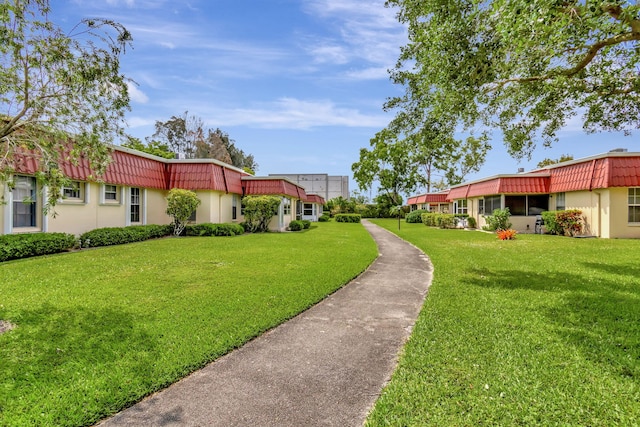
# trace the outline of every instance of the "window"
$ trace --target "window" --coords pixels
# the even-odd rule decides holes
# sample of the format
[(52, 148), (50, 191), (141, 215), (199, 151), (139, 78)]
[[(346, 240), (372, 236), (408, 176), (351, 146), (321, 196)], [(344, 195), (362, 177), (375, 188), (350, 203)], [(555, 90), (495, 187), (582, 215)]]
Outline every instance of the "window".
[(73, 181), (68, 185), (62, 187), (62, 193), (63, 199), (72, 200), (78, 201), (81, 200), (81, 183), (77, 181)]
[(12, 191), (13, 205), (13, 227), (36, 227), (36, 181), (34, 177), (20, 176), (15, 176), (15, 185)]
[(118, 204), (120, 201), (120, 193), (119, 188), (115, 185), (104, 185), (104, 190), (103, 197), (104, 203), (109, 203)]
[(237, 195), (234, 194), (232, 197), (232, 220), (236, 220), (237, 218)]
[(468, 201), (465, 199), (461, 199), (457, 201), (456, 206), (456, 214), (467, 214), (467, 206)]
[(628, 223), (640, 223), (640, 188), (628, 188)]
[(141, 209), (140, 188), (130, 188), (130, 223), (137, 223), (141, 222)]
[(556, 210), (565, 210), (566, 208), (565, 195), (564, 191), (563, 193), (557, 193), (556, 198)]
[(283, 214), (286, 215), (290, 215), (291, 213), (291, 200), (288, 198), (283, 198)]
[(188, 219), (189, 222), (195, 222), (196, 220), (196, 214), (197, 208), (195, 211), (194, 209)]
[(303, 212), (305, 216), (312, 216), (313, 214), (313, 204), (309, 203), (305, 203), (304, 206), (304, 212)]
[(518, 216), (533, 216), (541, 214), (544, 211), (548, 211), (549, 198), (546, 194), (544, 195), (512, 196), (505, 196), (505, 207), (509, 208), (511, 215)]
[(483, 202), (484, 206), (484, 210), (485, 214), (490, 215), (492, 214), (494, 210), (499, 209), (501, 209), (501, 196), (497, 195), (495, 196), (485, 197)]
[(526, 196), (505, 196), (505, 208), (509, 209), (511, 215), (518, 216), (526, 216)]
[(482, 215), (483, 213), (484, 215), (484, 210), (485, 202), (484, 198), (478, 200), (478, 213)]

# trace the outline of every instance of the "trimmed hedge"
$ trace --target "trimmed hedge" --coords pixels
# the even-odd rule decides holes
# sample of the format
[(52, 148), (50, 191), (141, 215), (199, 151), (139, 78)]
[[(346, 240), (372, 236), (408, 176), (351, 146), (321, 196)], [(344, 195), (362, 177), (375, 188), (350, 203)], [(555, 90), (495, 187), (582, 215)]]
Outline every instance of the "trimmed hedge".
[(330, 221), (330, 215), (326, 213), (323, 213), (318, 219), (319, 222), (326, 222)]
[(10, 260), (57, 253), (63, 252), (73, 248), (78, 243), (74, 235), (63, 233), (33, 233), (27, 234), (4, 235), (0, 236), (0, 262)]
[(289, 226), (289, 230), (292, 231), (301, 231), (304, 227), (304, 225), (302, 221), (300, 220), (294, 220), (290, 222)]
[(443, 229), (452, 228), (456, 228), (456, 217), (454, 214), (432, 213), (423, 213), (421, 216), (422, 223), (427, 226), (443, 228)]
[(334, 217), (336, 221), (336, 222), (351, 223), (360, 223), (361, 221), (361, 215), (357, 214), (338, 214)]
[(203, 224), (189, 225), (186, 226), (185, 231), (187, 236), (234, 236), (243, 234), (245, 230), (243, 226), (239, 224), (227, 223), (216, 224), (214, 223), (201, 223)]
[(555, 234), (563, 236), (574, 236), (580, 234), (583, 230), (583, 224), (582, 211), (573, 209), (575, 210), (550, 211), (544, 212), (543, 211), (542, 216), (547, 234)]
[(311, 221), (309, 220), (302, 220), (304, 230), (305, 229), (309, 229), (311, 225)]
[(164, 237), (172, 234), (173, 230), (173, 225), (135, 225), (137, 226), (117, 227), (107, 227), (92, 230), (81, 235), (80, 238), (81, 247), (85, 248), (123, 244), (147, 240), (154, 238)]
[(423, 213), (428, 213), (429, 211), (423, 209), (420, 209), (412, 211), (410, 213), (406, 214), (405, 219), (406, 223), (418, 223), (422, 222), (422, 217), (421, 217)]

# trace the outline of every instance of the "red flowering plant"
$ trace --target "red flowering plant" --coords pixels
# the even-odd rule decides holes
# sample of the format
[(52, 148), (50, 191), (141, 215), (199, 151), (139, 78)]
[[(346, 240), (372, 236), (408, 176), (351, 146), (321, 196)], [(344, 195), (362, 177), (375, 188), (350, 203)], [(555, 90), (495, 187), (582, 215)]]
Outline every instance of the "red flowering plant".
[(512, 229), (501, 229), (496, 231), (499, 240), (514, 240), (517, 233), (516, 230)]

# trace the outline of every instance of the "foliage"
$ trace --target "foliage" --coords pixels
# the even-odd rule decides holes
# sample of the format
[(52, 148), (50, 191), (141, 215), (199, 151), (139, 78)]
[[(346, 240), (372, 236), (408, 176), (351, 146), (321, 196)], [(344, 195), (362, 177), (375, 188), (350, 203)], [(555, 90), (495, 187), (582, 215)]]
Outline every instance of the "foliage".
[(29, 234), (0, 235), (0, 262), (10, 260), (57, 253), (69, 250), (75, 246), (77, 242), (74, 235), (62, 233), (33, 233)]
[(477, 223), (475, 218), (471, 216), (470, 215), (467, 219), (467, 227), (470, 228), (474, 229), (477, 227)]
[(326, 202), (326, 206), (332, 216), (334, 216), (339, 213), (354, 213), (356, 209), (356, 205), (355, 201), (343, 198), (342, 196), (338, 196), (338, 197), (330, 199)]
[(336, 222), (347, 223), (357, 223), (361, 222), (361, 216), (357, 214), (338, 214), (334, 217)]
[(151, 140), (145, 145), (140, 139), (133, 137), (128, 137), (126, 142), (120, 145), (124, 147), (132, 149), (160, 157), (168, 159), (174, 159), (176, 155), (175, 153), (171, 151), (167, 145), (160, 142)]
[(509, 221), (511, 215), (508, 207), (504, 209), (495, 209), (491, 215), (484, 216), (486, 220), (487, 225), (483, 228), (489, 231), (494, 231), (510, 229), (512, 225)]
[(76, 163), (82, 158), (87, 159), (96, 175), (103, 174), (110, 159), (109, 143), (124, 135), (124, 115), (129, 110), (128, 79), (120, 73), (120, 57), (132, 40), (131, 35), (121, 24), (107, 19), (84, 19), (68, 32), (48, 20), (49, 0), (8, 0), (0, 3), (0, 157), (0, 180), (11, 184), (10, 175), (19, 169), (19, 163), (25, 154), (34, 156), (38, 164), (37, 177), (41, 187), (46, 185), (48, 189), (45, 211), (54, 206), (61, 197), (62, 186), (69, 182), (62, 172), (62, 164), (66, 162)]
[(215, 130), (206, 128), (202, 119), (185, 111), (182, 115), (172, 117), (165, 122), (156, 121), (154, 134), (147, 138), (147, 146), (158, 145), (168, 147), (172, 152), (177, 153), (188, 159), (199, 158), (213, 158), (241, 169), (246, 169), (253, 175), (258, 167), (252, 154), (246, 154), (235, 146), (235, 141), (225, 132), (217, 128)]
[(201, 203), (195, 192), (188, 190), (173, 188), (169, 192), (166, 198), (167, 202), (166, 214), (173, 218), (174, 235), (179, 237), (182, 233), (189, 219), (193, 213)]
[(541, 161), (537, 164), (537, 168), (541, 168), (552, 165), (572, 160), (575, 158), (571, 155), (567, 154), (562, 154), (558, 159), (554, 159), (546, 158)]
[(556, 216), (556, 222), (563, 235), (568, 236), (575, 236), (581, 234), (583, 230), (583, 222), (582, 211), (578, 210), (565, 210), (561, 211), (557, 211)]
[(174, 229), (173, 225), (151, 225), (138, 225), (123, 227), (107, 227), (92, 230), (82, 234), (79, 239), (82, 248), (95, 247), (117, 245), (141, 241), (168, 236), (172, 233)]
[(496, 231), (498, 239), (501, 240), (514, 240), (516, 237), (517, 232), (513, 229), (500, 229)]
[(584, 221), (582, 215), (582, 211), (578, 210), (563, 210), (559, 211), (549, 211), (541, 213), (547, 234), (554, 234), (562, 236), (574, 236), (582, 233), (584, 226)]
[(323, 213), (318, 219), (319, 222), (329, 222), (330, 220), (330, 215), (326, 213)]
[(364, 218), (380, 218), (380, 206), (376, 204), (357, 204), (355, 209), (355, 213), (359, 214)]
[(89, 426), (163, 388), (300, 313), (337, 290), (367, 268), (377, 255), (375, 243), (363, 226), (328, 223), (315, 227), (312, 246), (306, 233), (273, 233), (246, 235), (235, 238), (203, 238), (161, 239), (129, 245), (77, 252), (55, 257), (42, 257), (0, 264), (0, 317), (16, 325), (14, 329), (0, 335), (0, 408), (0, 426)]
[(303, 228), (306, 229), (310, 229), (311, 225), (311, 221), (309, 220), (301, 220), (303, 224)]
[(202, 224), (187, 225), (185, 228), (185, 234), (188, 236), (232, 236), (244, 234), (244, 227), (238, 224), (226, 223), (200, 223)]
[(304, 223), (300, 220), (294, 220), (290, 222), (289, 226), (289, 230), (292, 231), (300, 231), (304, 229)]
[(447, 229), (455, 228), (456, 224), (456, 218), (454, 214), (434, 213), (429, 212), (421, 214), (421, 220), (424, 225), (432, 227), (437, 227)]
[(243, 198), (242, 203), (244, 207), (245, 229), (250, 232), (264, 232), (268, 231), (268, 226), (270, 221), (278, 212), (281, 201), (280, 197), (272, 196), (247, 196)]
[(387, 192), (383, 192), (378, 194), (374, 199), (374, 201), (377, 205), (378, 217), (386, 218), (393, 217), (397, 217), (397, 213), (393, 213), (394, 207), (402, 205), (403, 200), (400, 194), (391, 193)]
[(640, 4), (627, 0), (607, 2), (603, 1), (497, 0), (481, 1), (457, 0), (444, 3), (440, 0), (388, 0), (386, 5), (399, 8), (398, 19), (408, 27), (409, 42), (402, 50), (392, 77), (393, 81), (404, 86), (406, 94), (391, 99), (386, 105), (387, 109), (400, 108), (398, 115), (416, 123), (429, 120), (447, 124), (448, 128), (464, 127), (469, 130), (479, 127), (500, 129), (509, 152), (516, 157), (529, 156), (539, 139), (546, 147), (557, 141), (557, 133), (577, 115), (584, 113), (582, 120), (585, 130), (591, 132), (602, 130), (625, 131), (640, 127), (640, 75), (637, 71), (640, 61), (638, 42), (640, 38)]
[(633, 426), (640, 417), (640, 407), (637, 403), (640, 381), (640, 309), (640, 279), (636, 268), (640, 239), (560, 239), (544, 235), (522, 234), (515, 241), (500, 242), (491, 234), (435, 230), (408, 223), (398, 232), (392, 219), (373, 221), (427, 252), (436, 272), (427, 297), (393, 375), (368, 417), (366, 426), (525, 426), (530, 425), (553, 426)]
[(422, 221), (422, 217), (421, 217), (423, 213), (428, 213), (428, 210), (419, 209), (417, 210), (412, 211), (405, 216), (405, 221), (408, 223), (421, 223)]
[(546, 211), (541, 214), (544, 224), (545, 230), (547, 234), (564, 235), (564, 231), (561, 229), (556, 220), (556, 215), (559, 211)]

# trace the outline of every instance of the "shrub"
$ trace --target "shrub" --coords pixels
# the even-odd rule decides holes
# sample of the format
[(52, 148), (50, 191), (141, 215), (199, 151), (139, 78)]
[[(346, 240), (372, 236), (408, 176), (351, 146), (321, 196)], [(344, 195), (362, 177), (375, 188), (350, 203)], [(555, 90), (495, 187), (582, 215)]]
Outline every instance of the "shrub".
[(378, 206), (374, 204), (358, 204), (355, 209), (355, 213), (360, 214), (364, 218), (376, 218), (380, 217), (380, 210)]
[(435, 226), (435, 217), (436, 213), (432, 213), (428, 212), (426, 213), (422, 213), (421, 215), (421, 219), (422, 223), (426, 226)]
[(0, 262), (10, 260), (63, 252), (72, 248), (76, 245), (77, 241), (74, 235), (63, 233), (31, 233), (27, 234), (4, 235), (0, 236)]
[(233, 236), (243, 234), (245, 230), (243, 226), (239, 224), (224, 223), (220, 224), (208, 223), (201, 223), (203, 224), (189, 225), (185, 227), (186, 236)]
[(129, 243), (167, 236), (173, 233), (174, 229), (174, 225), (135, 225), (137, 226), (117, 227), (110, 227), (95, 229), (85, 233), (80, 236), (80, 243), (81, 247), (94, 247), (116, 245)]
[(467, 224), (468, 228), (475, 228), (477, 227), (477, 223), (475, 218), (470, 216), (467, 219)]
[(309, 220), (302, 220), (304, 230), (305, 229), (309, 229), (311, 225), (311, 221)]
[(361, 222), (361, 215), (357, 214), (336, 214), (335, 217), (336, 222), (351, 223), (357, 223)]
[(437, 227), (445, 229), (454, 228), (455, 228), (456, 224), (456, 219), (454, 214), (444, 214), (440, 213), (435, 215), (435, 223)]
[(497, 209), (493, 211), (492, 215), (485, 216), (487, 224), (484, 228), (490, 231), (505, 230), (511, 228), (512, 224), (509, 222), (510, 214), (509, 207), (504, 209)]
[(558, 224), (556, 220), (556, 216), (559, 211), (546, 211), (541, 214), (542, 218), (544, 222), (546, 233), (551, 234), (562, 235), (564, 234), (562, 230)]
[(405, 221), (408, 223), (418, 223), (422, 222), (422, 214), (424, 213), (428, 213), (428, 211), (427, 210), (419, 209), (420, 210), (416, 210), (412, 211), (405, 216)]
[(318, 219), (319, 222), (328, 222), (330, 219), (330, 215), (326, 213), (323, 213)]
[(500, 229), (502, 230), (497, 230), (497, 235), (498, 239), (503, 240), (514, 240), (517, 233), (516, 230), (510, 229)]
[(303, 229), (304, 227), (304, 225), (302, 221), (300, 220), (294, 220), (290, 222), (289, 226), (289, 230), (292, 231), (299, 231)]
[(243, 198), (242, 203), (244, 207), (245, 225), (245, 229), (250, 232), (264, 232), (268, 231), (268, 225), (272, 217), (276, 215), (281, 202), (281, 198), (274, 196), (247, 196)]
[(556, 222), (563, 235), (570, 236), (574, 236), (581, 233), (583, 229), (583, 223), (582, 212), (579, 210), (567, 210), (563, 211), (558, 211), (556, 214)]
[(174, 234), (177, 236), (181, 235), (189, 219), (193, 213), (201, 203), (195, 192), (188, 190), (173, 188), (169, 192), (166, 198), (167, 202), (167, 206), (166, 213), (173, 218)]

